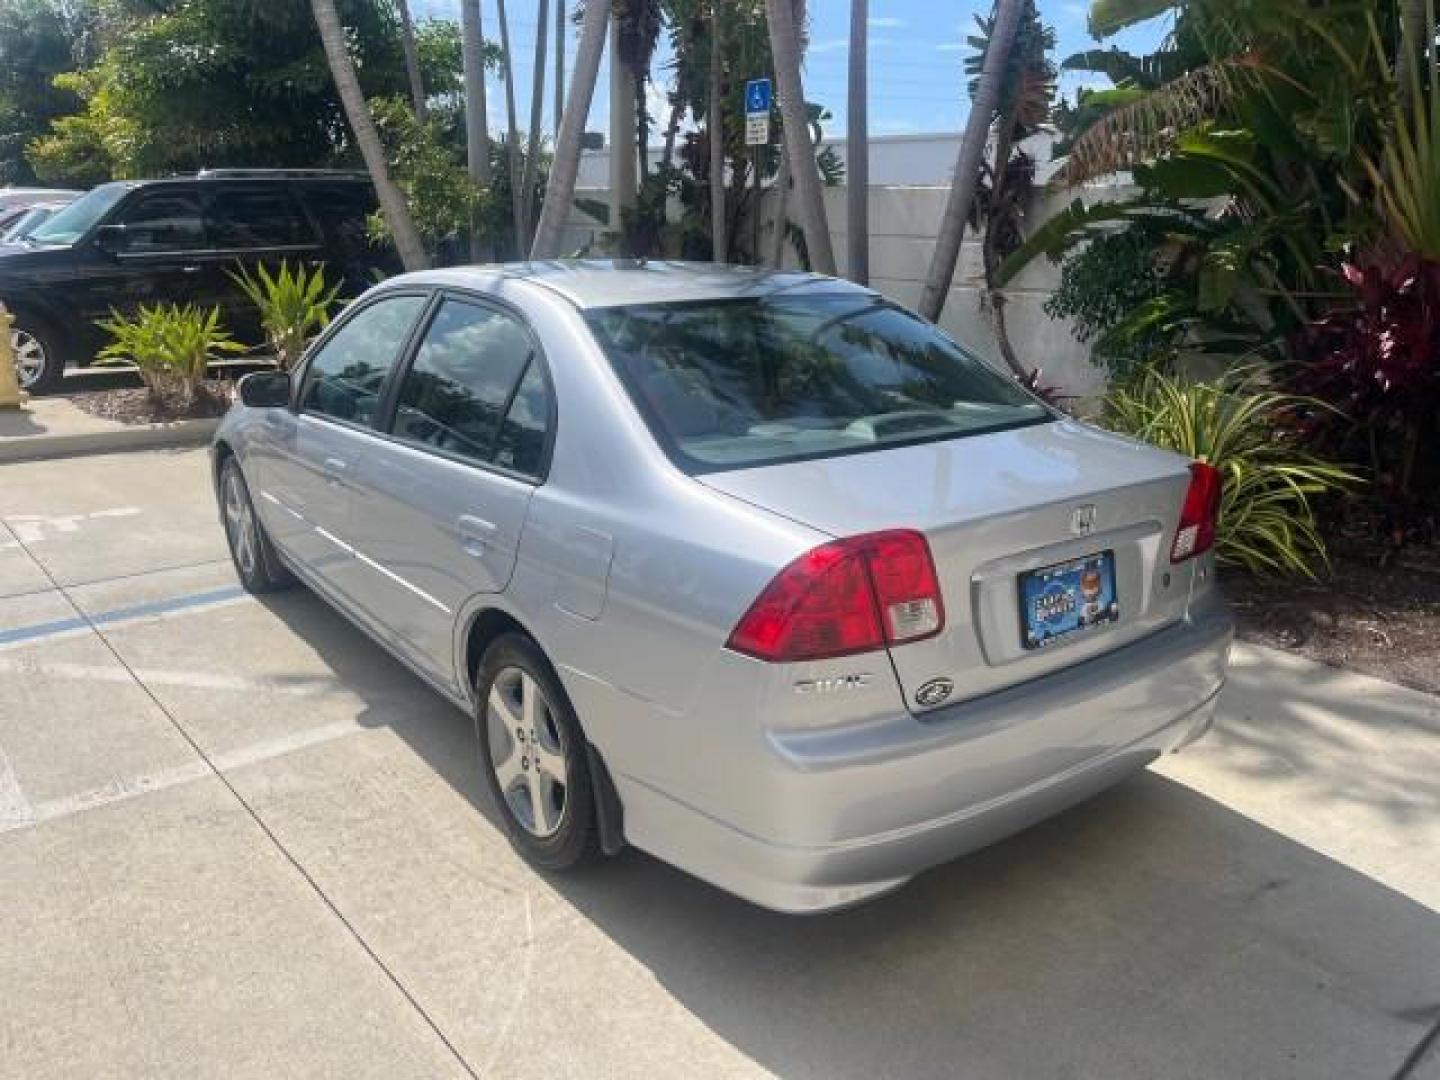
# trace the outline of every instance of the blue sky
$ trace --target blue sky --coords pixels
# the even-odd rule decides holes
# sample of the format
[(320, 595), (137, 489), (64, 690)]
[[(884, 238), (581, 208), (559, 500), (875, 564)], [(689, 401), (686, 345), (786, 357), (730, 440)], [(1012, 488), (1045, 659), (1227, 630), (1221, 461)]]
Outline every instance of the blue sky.
[[(870, 127), (873, 134), (956, 131), (963, 125), (967, 109), (963, 63), (970, 50), (964, 39), (974, 26), (974, 14), (990, 10), (990, 0), (870, 0)], [(811, 44), (805, 67), (806, 97), (824, 103), (836, 117), (829, 127), (835, 135), (844, 131), (849, 5), (848, 0), (811, 0)], [(527, 121), (536, 20), (535, 0), (508, 0), (512, 46), (517, 55), (517, 107), (522, 128)], [(1086, 30), (1087, 4), (1079, 0), (1039, 0), (1041, 17), (1057, 31), (1056, 60), (1095, 45)], [(1163, 17), (1107, 41), (1140, 52), (1150, 50), (1169, 28)], [(417, 19), (429, 15), (458, 18), (458, 0), (410, 0)], [(656, 84), (652, 91), (651, 111), (658, 116), (665, 110), (665, 72), (659, 67), (668, 57), (657, 57)], [(608, 97), (597, 91), (587, 127), (602, 131), (608, 122)], [(501, 86), (492, 82), (487, 101), (493, 129), (503, 123), (504, 107)], [(1061, 91), (1071, 97), (1084, 81), (1104, 85), (1104, 78), (1067, 74), (1061, 81)], [(499, 40), (494, 0), (483, 0), (486, 37)], [(550, 102), (552, 76), (547, 74), (545, 132), (553, 132)], [(567, 35), (567, 79), (574, 57), (575, 27)], [(603, 65), (600, 87), (604, 88), (609, 64)]]

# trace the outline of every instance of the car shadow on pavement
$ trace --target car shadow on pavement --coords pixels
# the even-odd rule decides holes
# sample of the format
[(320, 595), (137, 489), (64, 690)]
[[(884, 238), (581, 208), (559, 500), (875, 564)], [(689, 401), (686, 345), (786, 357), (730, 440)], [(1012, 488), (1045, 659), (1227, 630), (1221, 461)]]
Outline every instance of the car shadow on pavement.
[[(754, 907), (634, 850), (573, 876), (533, 875), (533, 889), (567, 905), (647, 969), (684, 1011), (759, 1066), (785, 1077), (1069, 1077), (1392, 1076), (1440, 1015), (1440, 914), (1172, 780), (1147, 771), (1094, 800), (983, 851), (924, 873), (899, 892), (848, 911), (822, 916), (782, 916)], [(476, 766), (472, 725), (453, 708), (398, 711), (389, 699), (368, 710), (363, 722), (390, 726), (420, 758), (493, 824), (498, 820)], [(364, 695), (387, 658), (318, 601), (303, 594), (266, 603)], [(423, 947), (442, 955), (455, 945), (438, 938)]]

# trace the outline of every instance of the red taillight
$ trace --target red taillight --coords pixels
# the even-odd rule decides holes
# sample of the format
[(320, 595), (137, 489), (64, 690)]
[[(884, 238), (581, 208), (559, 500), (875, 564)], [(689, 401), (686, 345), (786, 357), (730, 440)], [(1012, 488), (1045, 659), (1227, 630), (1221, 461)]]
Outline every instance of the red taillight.
[(1171, 563), (1178, 563), (1208, 551), (1214, 545), (1222, 494), (1222, 477), (1219, 470), (1205, 462), (1193, 462), (1190, 467), (1191, 477), (1171, 551)]
[(944, 612), (934, 565), (927, 543), (920, 532), (893, 530), (839, 540), (816, 547), (789, 564), (765, 589), (735, 627), (726, 645), (730, 648), (766, 661), (783, 662), (821, 659), (872, 650), (934, 636), (944, 627)]

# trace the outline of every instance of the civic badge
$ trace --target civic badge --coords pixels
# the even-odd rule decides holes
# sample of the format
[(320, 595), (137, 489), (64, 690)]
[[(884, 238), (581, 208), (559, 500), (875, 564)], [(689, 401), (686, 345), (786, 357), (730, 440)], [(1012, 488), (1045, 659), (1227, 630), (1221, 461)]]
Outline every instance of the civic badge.
[(919, 687), (915, 694), (915, 702), (921, 706), (932, 707), (941, 704), (950, 696), (954, 688), (954, 683), (950, 678), (939, 677), (930, 680)]
[(1094, 530), (1097, 514), (1097, 507), (1093, 504), (1081, 504), (1072, 511), (1071, 530), (1074, 535), (1081, 537), (1090, 535)]

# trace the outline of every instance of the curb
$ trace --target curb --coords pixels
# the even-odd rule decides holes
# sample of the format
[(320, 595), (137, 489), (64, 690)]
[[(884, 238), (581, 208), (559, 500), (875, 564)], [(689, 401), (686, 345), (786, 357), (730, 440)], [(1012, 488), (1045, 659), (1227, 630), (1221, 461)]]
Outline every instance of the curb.
[(218, 417), (140, 425), (116, 430), (67, 434), (42, 434), (0, 437), (0, 463), (40, 460), (158, 448), (199, 446), (210, 441), (220, 422)]

